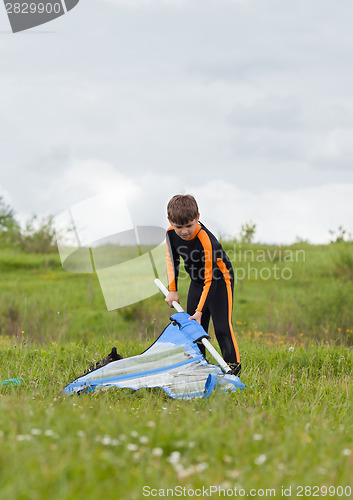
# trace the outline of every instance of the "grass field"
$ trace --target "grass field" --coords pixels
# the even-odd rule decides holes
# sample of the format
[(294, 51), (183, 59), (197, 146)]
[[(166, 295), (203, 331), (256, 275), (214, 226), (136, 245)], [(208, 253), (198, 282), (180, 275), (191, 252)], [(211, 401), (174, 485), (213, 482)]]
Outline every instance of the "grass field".
[[(0, 391), (0, 499), (88, 499), (100, 496), (111, 499), (139, 499), (151, 496), (180, 496), (217, 497), (252, 496), (256, 498), (272, 496), (351, 498), (353, 485), (353, 412), (352, 355), (353, 305), (352, 244), (317, 246), (302, 244), (281, 248), (253, 245), (238, 249), (227, 243), (235, 268), (239, 270), (235, 296), (234, 326), (237, 332), (243, 367), (241, 378), (248, 388), (231, 394), (216, 391), (209, 399), (192, 401), (171, 400), (160, 391), (112, 390), (79, 397), (61, 395), (62, 388), (91, 364), (106, 355), (114, 344), (125, 357), (137, 354), (148, 347), (168, 322), (169, 311), (159, 295), (138, 304), (107, 313), (96, 276), (65, 273), (56, 254), (47, 256), (18, 254), (6, 249), (0, 250), (1, 293), (0, 300), (0, 381), (16, 378), (18, 383), (2, 383)], [(290, 279), (276, 279), (273, 268), (292, 270)], [(305, 254), (292, 254), (293, 260), (284, 261), (284, 250), (304, 250)], [(188, 284), (182, 281), (180, 296), (184, 300)], [(268, 252), (263, 262), (263, 250)]]

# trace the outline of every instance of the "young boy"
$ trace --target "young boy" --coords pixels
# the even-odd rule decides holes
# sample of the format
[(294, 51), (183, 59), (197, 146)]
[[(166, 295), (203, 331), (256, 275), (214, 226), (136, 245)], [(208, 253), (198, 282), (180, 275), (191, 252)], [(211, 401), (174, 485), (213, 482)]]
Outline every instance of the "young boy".
[[(224, 360), (230, 365), (233, 375), (239, 375), (241, 369), (239, 352), (232, 326), (232, 318), (234, 275), (231, 263), (218, 240), (199, 220), (198, 206), (194, 197), (190, 195), (175, 195), (169, 202), (167, 208), (168, 220), (171, 225), (167, 231), (166, 243), (167, 251), (167, 271), (169, 287), (169, 292), (165, 300), (171, 308), (173, 301), (179, 302), (177, 287), (179, 273), (180, 257), (183, 259), (186, 272), (190, 275), (191, 281), (187, 301), (187, 313), (191, 315), (190, 318), (199, 322), (207, 333), (211, 316), (213, 323), (216, 337), (220, 346)], [(205, 347), (200, 343), (200, 349), (205, 357)]]

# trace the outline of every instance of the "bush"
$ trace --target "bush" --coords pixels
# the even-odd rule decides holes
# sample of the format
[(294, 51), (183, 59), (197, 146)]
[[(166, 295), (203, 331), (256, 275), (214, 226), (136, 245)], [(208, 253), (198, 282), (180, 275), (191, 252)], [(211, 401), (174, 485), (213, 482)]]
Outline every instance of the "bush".
[(15, 214), (13, 210), (10, 206), (5, 203), (2, 197), (0, 197), (0, 246), (6, 246), (11, 245), (16, 242), (20, 233), (20, 229), (19, 225), (15, 219)]
[(55, 244), (55, 231), (53, 221), (53, 216), (49, 216), (40, 220), (34, 215), (26, 224), (24, 231), (19, 236), (19, 243), (22, 250), (33, 253), (43, 253), (41, 254), (57, 251)]

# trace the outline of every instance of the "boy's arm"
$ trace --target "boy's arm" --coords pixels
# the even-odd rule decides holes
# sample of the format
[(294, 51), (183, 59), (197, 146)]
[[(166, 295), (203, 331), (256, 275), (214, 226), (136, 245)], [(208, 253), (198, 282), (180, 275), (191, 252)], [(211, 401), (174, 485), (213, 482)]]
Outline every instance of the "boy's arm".
[(180, 261), (180, 257), (173, 248), (167, 231), (166, 240), (166, 262), (167, 268), (168, 288), (170, 292), (177, 292), (177, 285), (179, 269)]
[(200, 324), (201, 324), (202, 312), (198, 311), (196, 311), (193, 315), (188, 318), (191, 320), (195, 320)]
[(179, 297), (177, 292), (175, 291), (170, 291), (166, 297), (165, 300), (169, 306), (170, 307), (172, 308), (173, 307), (173, 303), (174, 301), (178, 303), (180, 303)]

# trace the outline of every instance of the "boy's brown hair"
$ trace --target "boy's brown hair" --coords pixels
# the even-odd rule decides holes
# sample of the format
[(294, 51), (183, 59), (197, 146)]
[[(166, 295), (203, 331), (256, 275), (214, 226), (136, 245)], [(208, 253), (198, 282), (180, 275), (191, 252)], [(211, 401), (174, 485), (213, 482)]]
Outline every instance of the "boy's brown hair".
[(188, 194), (186, 195), (176, 195), (172, 197), (167, 206), (167, 213), (170, 220), (174, 223), (180, 225), (184, 225), (192, 221), (197, 218), (199, 214), (197, 202), (193, 196)]

